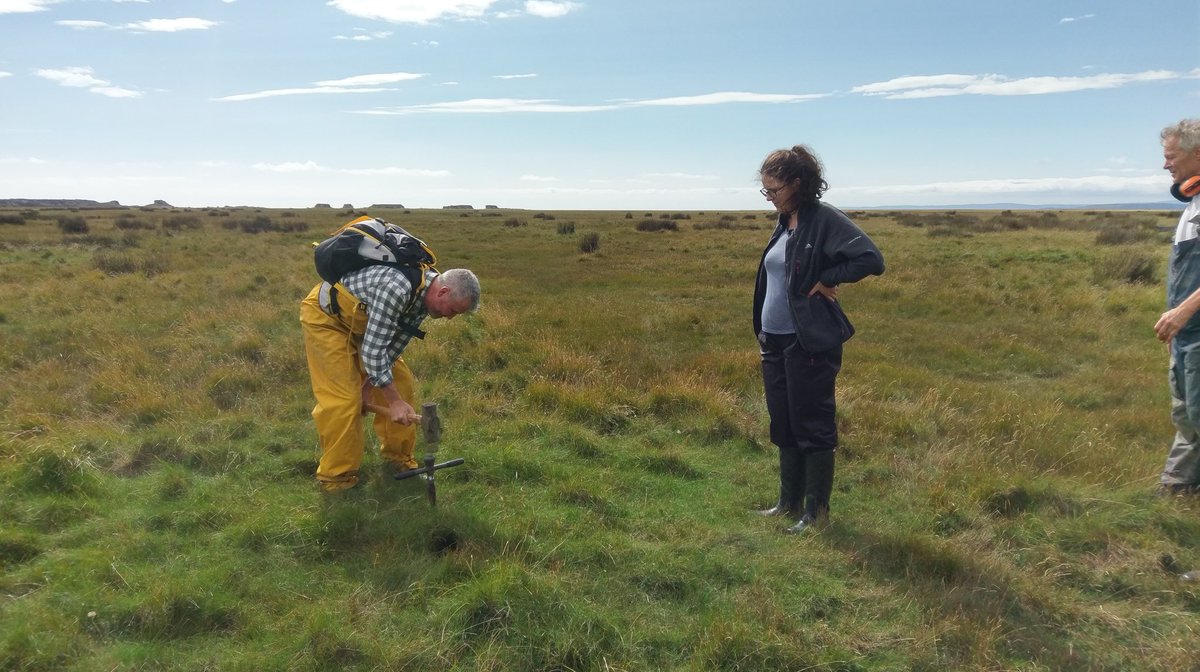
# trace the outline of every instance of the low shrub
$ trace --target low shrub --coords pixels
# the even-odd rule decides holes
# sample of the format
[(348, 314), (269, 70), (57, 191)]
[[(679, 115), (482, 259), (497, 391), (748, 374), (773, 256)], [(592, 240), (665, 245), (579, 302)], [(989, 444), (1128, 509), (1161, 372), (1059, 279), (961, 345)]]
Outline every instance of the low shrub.
[(1152, 237), (1151, 231), (1141, 228), (1133, 228), (1122, 226), (1105, 226), (1096, 234), (1096, 243), (1099, 245), (1121, 245), (1132, 244), (1145, 241)]
[(89, 225), (83, 216), (59, 216), (56, 221), (59, 228), (63, 233), (70, 234), (82, 234), (90, 232)]
[(658, 232), (667, 230), (674, 231), (678, 231), (678, 225), (675, 221), (667, 220), (657, 220), (649, 219), (639, 222), (635, 227), (637, 231)]
[(600, 234), (593, 231), (582, 236), (579, 247), (579, 250), (584, 253), (593, 253), (599, 250), (600, 246)]
[(575, 233), (575, 222), (562, 222), (557, 225), (557, 233), (561, 235), (567, 235)]
[(1116, 281), (1134, 284), (1158, 284), (1158, 261), (1153, 257), (1140, 251), (1114, 254), (1097, 260), (1093, 270), (1094, 279), (1098, 282)]

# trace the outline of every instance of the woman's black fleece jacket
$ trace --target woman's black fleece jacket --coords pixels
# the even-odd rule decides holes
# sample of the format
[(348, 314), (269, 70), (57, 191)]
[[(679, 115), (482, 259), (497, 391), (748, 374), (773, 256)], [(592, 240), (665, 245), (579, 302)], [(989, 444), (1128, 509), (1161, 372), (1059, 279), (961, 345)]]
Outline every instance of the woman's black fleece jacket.
[[(881, 275), (885, 270), (881, 252), (865, 233), (841, 211), (832, 206), (819, 202), (800, 209), (797, 226), (786, 243), (785, 260), (787, 267), (787, 295), (797, 331), (797, 340), (804, 351), (813, 354), (823, 352), (839, 345), (853, 335), (854, 330), (838, 303), (819, 294), (808, 296), (818, 281), (829, 287), (855, 282), (870, 275)], [(760, 257), (754, 295), (753, 318), (754, 332), (757, 338), (762, 330), (761, 313), (766, 287), (766, 272)], [(763, 252), (762, 258), (779, 237), (786, 234), (788, 213), (780, 213), (775, 230)]]

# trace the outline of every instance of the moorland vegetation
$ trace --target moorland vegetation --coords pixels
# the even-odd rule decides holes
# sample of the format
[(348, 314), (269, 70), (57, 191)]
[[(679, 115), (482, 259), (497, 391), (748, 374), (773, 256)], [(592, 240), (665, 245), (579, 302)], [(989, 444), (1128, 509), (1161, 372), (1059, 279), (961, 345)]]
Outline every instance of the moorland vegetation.
[(406, 352), (423, 401), (438, 402), (444, 429), (438, 458), (464, 457), (467, 464), (441, 473), (437, 508), (427, 505), (421, 484), (379, 478), (341, 496), (321, 496), (311, 481), (317, 455), (297, 305), (316, 280), (308, 244), (358, 214), (352, 211), (216, 209), (0, 211), (0, 653), (0, 670), (357, 670), (1195, 670), (1200, 588), (1179, 575), (1200, 566), (1200, 502), (1152, 494), (1170, 436), (1165, 350), (1151, 332), (1161, 307), (1172, 212), (852, 212), (887, 255), (888, 272), (841, 291), (858, 333), (847, 346), (837, 412), (843, 440), (830, 527), (798, 539), (749, 511), (770, 503), (777, 484), (748, 313), (753, 273), (774, 219), (766, 213), (377, 211), (433, 244), (444, 267), (469, 266), (484, 282), (483, 308), (473, 317), (427, 323), (429, 336)]

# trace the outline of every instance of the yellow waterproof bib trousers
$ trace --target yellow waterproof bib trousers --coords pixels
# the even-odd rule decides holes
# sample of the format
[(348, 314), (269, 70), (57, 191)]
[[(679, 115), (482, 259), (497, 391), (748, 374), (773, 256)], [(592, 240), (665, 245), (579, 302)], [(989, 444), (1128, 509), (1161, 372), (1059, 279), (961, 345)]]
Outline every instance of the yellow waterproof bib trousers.
[[(326, 314), (319, 305), (319, 283), (302, 302), (300, 317), (307, 361), (316, 404), (312, 412), (318, 435), (321, 453), (316, 478), (323, 491), (336, 491), (357, 485), (364, 447), (364, 430), (361, 411), (362, 385), (365, 379), (360, 352), (361, 341), (367, 322), (366, 308), (356, 299), (338, 285), (337, 315)], [(381, 457), (399, 469), (417, 468), (417, 464), (413, 457), (416, 433), (416, 425), (405, 426), (377, 414), (372, 424), (381, 443)], [(393, 367), (394, 384), (402, 398), (415, 408), (414, 379), (403, 358), (398, 358)], [(369, 402), (386, 406), (381, 392), (372, 387)]]

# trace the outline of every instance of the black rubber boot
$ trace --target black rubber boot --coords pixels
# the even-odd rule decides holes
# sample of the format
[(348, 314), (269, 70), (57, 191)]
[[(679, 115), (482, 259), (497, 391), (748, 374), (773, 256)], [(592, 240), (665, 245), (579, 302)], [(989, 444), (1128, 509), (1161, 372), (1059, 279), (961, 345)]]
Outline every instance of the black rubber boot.
[(835, 451), (829, 450), (809, 454), (805, 456), (807, 481), (807, 494), (804, 514), (798, 522), (785, 531), (789, 533), (800, 533), (822, 526), (827, 522), (829, 514), (829, 503), (832, 491), (835, 460)]
[(772, 508), (756, 511), (761, 516), (786, 516), (795, 517), (801, 513), (801, 505), (804, 500), (806, 485), (804, 456), (797, 449), (785, 450), (781, 448), (779, 453), (780, 471), (780, 492), (778, 501)]

